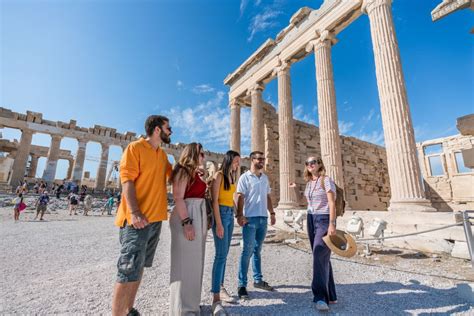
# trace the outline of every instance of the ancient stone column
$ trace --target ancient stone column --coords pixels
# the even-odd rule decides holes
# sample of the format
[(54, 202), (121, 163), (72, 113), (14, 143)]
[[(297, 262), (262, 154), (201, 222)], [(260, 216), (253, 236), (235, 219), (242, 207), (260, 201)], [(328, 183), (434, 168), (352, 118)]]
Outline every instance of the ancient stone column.
[(53, 134), (52, 136), (51, 134), (51, 142), (48, 154), (46, 166), (42, 177), (44, 181), (49, 182), (53, 182), (55, 179), (55, 177), (60, 150), (60, 146), (62, 138), (62, 136)]
[(39, 156), (32, 154), (31, 157), (28, 174), (28, 177), (33, 178), (35, 178), (36, 174), (39, 157)]
[(336, 98), (332, 63), (331, 58), (331, 46), (336, 42), (335, 38), (327, 31), (323, 31), (319, 39), (313, 41), (313, 46), (315, 54), (317, 93), (320, 139), (321, 147), (321, 156), (328, 174), (341, 188), (344, 188), (343, 172), (342, 165), (342, 156), (336, 106)]
[(240, 115), (241, 111), (240, 110), (240, 106), (235, 99), (230, 102), (231, 113), (230, 116), (230, 134), (231, 132), (230, 139), (230, 149), (236, 151), (240, 153), (241, 149), (241, 128)]
[(417, 150), (415, 144), (414, 133), (402, 69), (400, 55), (394, 27), (391, 9), (391, 0), (364, 0), (362, 9), (368, 14), (370, 25), (375, 60), (377, 83), (378, 87), (387, 156), (387, 161), (390, 181), (391, 195), (389, 210), (400, 210), (413, 211), (417, 210), (428, 211), (434, 211), (429, 201), (425, 198), (419, 164), (416, 154)]
[(74, 162), (71, 180), (78, 184), (78, 185), (82, 185), (81, 184), (83, 173), (83, 169), (85, 158), (87, 142), (87, 140), (83, 139), (78, 139), (78, 146), (75, 159)]
[(109, 144), (101, 143), (102, 149), (100, 162), (97, 170), (96, 181), (96, 190), (102, 190), (105, 188), (105, 184), (107, 168), (109, 152)]
[(251, 98), (251, 151), (258, 151), (265, 152), (264, 124), (263, 117), (263, 103), (262, 94), (264, 87), (259, 84), (255, 84), (249, 91)]
[(26, 130), (22, 130), (22, 133), (15, 159), (13, 163), (12, 170), (10, 177), (9, 184), (14, 188), (19, 185), (19, 182), (22, 181), (25, 175), (26, 167), (30, 151), (31, 144), (33, 133), (33, 131), (24, 129)]
[(74, 160), (70, 159), (68, 159), (68, 167), (66, 179), (71, 179), (73, 170)]
[(289, 183), (295, 181), (295, 174), (294, 159), (295, 155), (294, 150), (294, 130), (293, 126), (294, 122), (293, 118), (292, 105), (291, 83), (290, 76), (290, 64), (284, 63), (280, 66), (276, 70), (278, 77), (278, 101), (279, 147), (280, 188), (280, 201), (279, 199), (278, 209), (289, 209), (296, 208), (298, 204), (293, 189), (289, 187)]

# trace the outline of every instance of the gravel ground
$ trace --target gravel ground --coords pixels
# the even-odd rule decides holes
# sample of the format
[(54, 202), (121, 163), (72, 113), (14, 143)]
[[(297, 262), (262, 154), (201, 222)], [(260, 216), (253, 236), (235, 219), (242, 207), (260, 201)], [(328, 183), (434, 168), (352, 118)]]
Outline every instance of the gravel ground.
[[(0, 282), (0, 314), (110, 314), (111, 293), (115, 278), (118, 249), (118, 229), (113, 226), (113, 217), (95, 215), (86, 217), (80, 215), (70, 217), (66, 210), (59, 210), (45, 216), (45, 222), (34, 221), (33, 209), (21, 214), (21, 222), (13, 223), (11, 207), (0, 207), (0, 251), (2, 271)], [(371, 315), (474, 314), (474, 309), (457, 295), (456, 285), (462, 281), (416, 273), (398, 271), (389, 267), (371, 265), (339, 259), (335, 257), (332, 261), (336, 280), (339, 302), (331, 307), (330, 314), (351, 315)], [(264, 315), (308, 315), (315, 314), (310, 286), (312, 261), (309, 253), (278, 243), (267, 243), (263, 249), (263, 266), (264, 278), (277, 289), (274, 293), (256, 290), (249, 286), (251, 300), (226, 307), (231, 314)], [(136, 307), (144, 315), (160, 315), (168, 313), (170, 236), (169, 227), (165, 222), (153, 267), (146, 270), (137, 298)], [(238, 260), (241, 249), (238, 245), (239, 231), (236, 227), (234, 241), (229, 254), (225, 283), (229, 291), (236, 295)], [(211, 296), (209, 292), (214, 249), (212, 239), (209, 234), (202, 297), (205, 313), (210, 313)]]

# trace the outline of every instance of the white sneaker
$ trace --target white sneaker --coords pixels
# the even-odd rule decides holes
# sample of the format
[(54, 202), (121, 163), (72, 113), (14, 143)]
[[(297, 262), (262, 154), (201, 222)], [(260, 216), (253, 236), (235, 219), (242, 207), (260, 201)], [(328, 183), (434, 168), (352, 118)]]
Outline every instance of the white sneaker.
[(213, 316), (224, 316), (228, 315), (221, 303), (221, 301), (216, 301), (218, 302), (213, 303), (211, 308)]
[(326, 302), (322, 301), (317, 301), (316, 304), (316, 309), (319, 311), (328, 311), (329, 309), (329, 308)]
[(230, 303), (235, 303), (235, 299), (230, 295), (224, 286), (221, 286), (220, 291), (220, 299), (225, 302)]

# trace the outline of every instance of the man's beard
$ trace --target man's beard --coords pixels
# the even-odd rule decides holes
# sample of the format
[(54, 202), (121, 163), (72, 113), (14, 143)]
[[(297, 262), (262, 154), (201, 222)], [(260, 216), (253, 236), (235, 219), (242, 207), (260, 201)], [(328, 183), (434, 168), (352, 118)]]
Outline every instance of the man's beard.
[(162, 131), (160, 133), (160, 137), (163, 143), (168, 144), (170, 144), (171, 141), (170, 136), (169, 136), (165, 133)]

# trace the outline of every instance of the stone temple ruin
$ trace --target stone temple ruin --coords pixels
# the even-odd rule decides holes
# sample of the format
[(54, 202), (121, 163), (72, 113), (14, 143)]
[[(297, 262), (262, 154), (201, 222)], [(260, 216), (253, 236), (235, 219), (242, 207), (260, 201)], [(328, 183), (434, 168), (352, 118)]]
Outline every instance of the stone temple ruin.
[[(224, 83), (230, 87), (229, 98), (231, 121), (231, 149), (241, 151), (240, 113), (241, 107), (250, 107), (252, 120), (251, 149), (264, 152), (268, 158), (267, 171), (277, 192), (278, 208), (282, 210), (296, 209), (300, 207), (293, 191), (287, 184), (294, 181), (303, 189), (302, 173), (306, 157), (313, 155), (321, 156), (329, 174), (340, 187), (344, 188), (346, 204), (352, 210), (371, 210), (371, 212), (356, 212), (363, 218), (376, 215), (388, 221), (392, 233), (396, 234), (417, 231), (438, 225), (454, 223), (453, 210), (474, 209), (474, 182), (473, 165), (465, 166), (463, 161), (472, 161), (468, 154), (474, 143), (473, 134), (465, 134), (416, 144), (402, 67), (401, 58), (392, 16), (391, 0), (326, 0), (317, 11), (304, 6), (292, 16), (288, 25), (273, 39), (268, 39), (246, 60), (234, 71), (225, 78)], [(385, 144), (384, 148), (352, 138), (339, 135), (331, 49), (338, 42), (337, 35), (357, 19), (365, 15), (369, 18)], [(319, 128), (293, 119), (290, 69), (293, 64), (305, 58), (314, 53), (316, 73)], [(457, 227), (450, 232), (441, 231), (434, 237), (420, 237), (422, 241), (411, 241), (410, 247), (423, 250), (450, 252), (457, 246), (467, 250), (461, 227)], [(273, 107), (263, 101), (262, 92), (267, 84), (277, 77), (278, 83), (278, 115)], [(446, 0), (434, 12), (452, 5), (456, 2), (472, 2)], [(389, 212), (372, 212), (388, 208)], [(436, 144), (438, 151), (431, 150)]]
[[(26, 115), (4, 108), (0, 108), (0, 127), (4, 127), (21, 130), (21, 137), (19, 142), (0, 139), (0, 152), (5, 153), (4, 157), (0, 157), (0, 183), (13, 189), (24, 179), (31, 182), (35, 179), (39, 157), (47, 157), (47, 163), (41, 179), (50, 183), (60, 179), (55, 178), (58, 160), (62, 159), (70, 161), (66, 179), (74, 182), (79, 185), (84, 184), (90, 185), (92, 183), (97, 193), (114, 184), (106, 183), (106, 174), (110, 163), (117, 163), (109, 161), (109, 146), (118, 146), (124, 150), (129, 143), (137, 139), (136, 134), (132, 132), (119, 133), (113, 128), (96, 125), (90, 128), (78, 127), (75, 121), (71, 119), (69, 123), (51, 121), (44, 119), (41, 113), (27, 111)], [(84, 163), (86, 155), (86, 146), (88, 142), (96, 142), (100, 144), (102, 149), (96, 179), (92, 182), (85, 176)], [(211, 152), (206, 152), (207, 168), (211, 174), (217, 170), (219, 164), (222, 160), (223, 154)], [(39, 133), (51, 135), (51, 143), (50, 148), (31, 144), (34, 133)], [(69, 151), (60, 149), (61, 140), (65, 137), (77, 139), (78, 145), (77, 151), (74, 155)], [(181, 152), (184, 148), (185, 144), (162, 145), (168, 155), (173, 157), (174, 161), (178, 160)], [(243, 160), (242, 169), (249, 168), (248, 160)]]
[[(330, 176), (344, 189), (347, 208), (345, 216), (339, 219), (341, 226), (354, 214), (367, 221), (376, 217), (388, 221), (387, 235), (415, 232), (456, 222), (453, 211), (474, 209), (474, 114), (459, 118), (457, 124), (461, 134), (416, 144), (391, 9), (391, 0), (326, 0), (319, 9), (302, 8), (293, 15), (288, 26), (273, 39), (269, 39), (239, 67), (225, 78), (224, 83), (230, 87), (229, 98), (231, 123), (230, 148), (241, 153), (241, 131), (240, 112), (242, 107), (250, 107), (252, 119), (251, 149), (263, 151), (267, 157), (266, 170), (271, 182), (273, 203), (281, 210), (301, 209), (293, 192), (286, 184), (294, 181), (303, 188), (304, 160), (311, 155), (321, 155)], [(119, 133), (113, 128), (96, 125), (90, 128), (79, 127), (73, 119), (68, 122), (55, 122), (43, 119), (42, 114), (28, 111), (25, 115), (0, 107), (0, 127), (19, 129), (22, 133), (18, 143), (0, 139), (0, 151), (7, 155), (0, 158), (0, 183), (15, 187), (22, 179), (34, 180), (38, 157), (47, 157), (46, 168), (41, 178), (48, 182), (54, 181), (59, 158), (69, 160), (67, 179), (82, 184), (85, 180), (83, 167), (87, 142), (101, 143), (102, 151), (94, 185), (98, 192), (110, 185), (106, 180), (110, 146), (118, 146), (123, 149), (138, 136), (133, 132)], [(336, 101), (330, 48), (337, 43), (336, 35), (365, 13), (369, 18), (373, 45), (375, 66), (386, 148), (351, 137), (339, 135)], [(319, 127), (293, 119), (290, 66), (314, 52), (317, 86)], [(468, 254), (462, 227), (453, 227), (449, 229), (398, 241), (393, 238), (392, 245), (427, 251), (443, 252), (462, 257)], [(262, 94), (266, 84), (274, 78), (278, 79), (278, 114), (273, 106), (263, 101)], [(51, 146), (46, 147), (31, 145), (33, 133), (51, 134)], [(77, 138), (78, 148), (76, 153), (59, 149), (62, 137)], [(213, 174), (224, 154), (207, 152), (207, 169)], [(165, 151), (177, 161), (184, 144), (164, 145)], [(442, 11), (459, 2), (473, 2), (445, 0), (434, 12)], [(242, 172), (249, 167), (249, 159), (242, 159)], [(467, 7), (465, 3), (458, 8)]]

